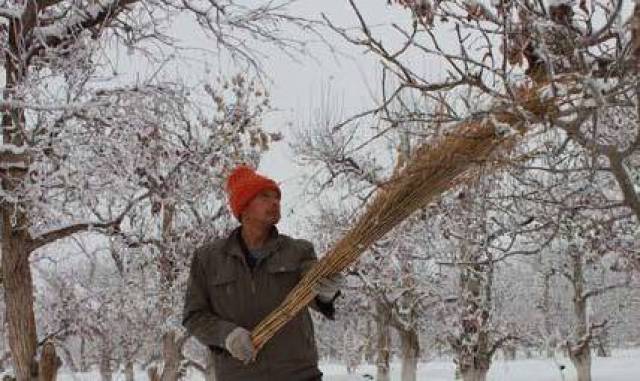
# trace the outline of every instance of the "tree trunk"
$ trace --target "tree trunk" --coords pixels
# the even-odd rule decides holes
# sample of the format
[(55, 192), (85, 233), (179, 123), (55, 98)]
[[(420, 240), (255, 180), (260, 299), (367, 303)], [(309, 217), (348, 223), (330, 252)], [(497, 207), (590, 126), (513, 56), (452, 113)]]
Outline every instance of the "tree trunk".
[(160, 377), (156, 366), (152, 366), (147, 369), (148, 380), (151, 381), (160, 381)]
[(640, 73), (640, 5), (637, 1), (634, 10), (633, 17), (631, 21), (632, 25), (632, 53), (635, 60), (635, 71)]
[(554, 358), (557, 342), (555, 332), (556, 323), (551, 313), (551, 283), (554, 272), (543, 267), (542, 259), (542, 255), (539, 258), (540, 263), (538, 265), (542, 267), (536, 280), (539, 288), (542, 288), (540, 299), (537, 304), (537, 309), (542, 316), (542, 325), (540, 328), (544, 343), (544, 355), (548, 358)]
[(573, 272), (572, 276), (574, 293), (573, 303), (574, 307), (575, 327), (574, 334), (576, 342), (568, 345), (569, 356), (576, 369), (578, 377), (577, 381), (591, 381), (591, 361), (590, 338), (588, 331), (587, 299), (583, 296), (584, 292), (584, 277), (582, 257), (581, 252), (574, 247), (569, 254), (573, 267)]
[(182, 355), (181, 351), (182, 349), (176, 339), (176, 335), (175, 331), (168, 331), (163, 337), (163, 358), (164, 364), (161, 377), (161, 381), (177, 381), (179, 378), (181, 367)]
[(576, 369), (577, 375), (577, 381), (591, 381), (591, 354), (589, 349), (587, 345), (586, 350), (582, 350), (577, 353), (572, 354), (570, 357), (572, 362)]
[(125, 373), (125, 381), (135, 381), (135, 376), (134, 365), (133, 361), (130, 360), (126, 362), (124, 373)]
[(555, 349), (553, 348), (549, 345), (547, 345), (547, 347), (545, 351), (546, 357), (550, 359), (555, 357)]
[(381, 303), (378, 303), (376, 320), (377, 326), (377, 353), (376, 364), (377, 372), (375, 380), (379, 381), (390, 381), (390, 355), (391, 343), (390, 320), (391, 311), (388, 307)]
[(65, 365), (71, 372), (76, 373), (80, 371), (73, 358), (73, 356), (69, 349), (64, 345), (60, 345), (59, 343), (58, 348), (61, 352), (61, 355), (64, 360)]
[(599, 342), (596, 348), (596, 355), (599, 357), (610, 357), (610, 353), (607, 347), (604, 343), (600, 342)]
[(605, 326), (597, 337), (596, 354), (599, 357), (610, 357), (611, 355), (610, 345), (609, 338), (609, 331)]
[(113, 372), (111, 364), (111, 360), (110, 355), (107, 351), (103, 351), (100, 362), (99, 369), (100, 374), (101, 378), (102, 381), (112, 381)]
[(366, 363), (371, 364), (375, 362), (375, 347), (373, 343), (374, 337), (372, 323), (369, 318), (366, 323), (366, 329), (367, 335), (365, 339), (364, 359)]
[(87, 361), (86, 356), (86, 341), (84, 337), (85, 336), (81, 336), (80, 341), (80, 357), (79, 361), (80, 365), (79, 366), (80, 372), (84, 373), (88, 372), (90, 367)]
[(488, 373), (488, 369), (481, 369), (467, 368), (467, 369), (461, 372), (462, 378), (465, 381), (486, 381), (487, 373)]
[[(457, 363), (459, 367), (459, 373), (464, 381), (484, 381), (491, 365), (492, 353), (490, 343), (488, 325), (490, 313), (491, 299), (492, 270), (475, 264), (465, 266), (460, 273), (460, 293), (459, 304), (461, 333), (459, 337), (455, 338), (453, 347), (456, 352)], [(471, 251), (465, 251), (462, 260), (470, 262), (477, 260)]]
[[(170, 295), (172, 290), (176, 275), (176, 263), (173, 252), (163, 247), (158, 264), (160, 279), (161, 296), (159, 302), (159, 306), (163, 319), (167, 319), (172, 313), (173, 307)], [(182, 350), (182, 346), (177, 339), (175, 330), (170, 330), (164, 333), (162, 340), (164, 365), (161, 377), (161, 381), (177, 381), (180, 375), (181, 367), (181, 362), (183, 359)], [(175, 206), (171, 201), (161, 205), (162, 215), (162, 242), (170, 242), (171, 238), (172, 224), (175, 213)]]
[(414, 329), (406, 331), (399, 331), (402, 351), (402, 357), (401, 380), (404, 381), (416, 381), (417, 377), (417, 370), (420, 353), (420, 348), (418, 334)]
[(37, 375), (37, 366), (34, 362), (37, 344), (35, 319), (33, 308), (34, 302), (32, 276), (29, 261), (29, 254), (25, 249), (27, 245), (26, 232), (13, 230), (12, 211), (6, 207), (2, 211), (2, 266), (6, 321), (8, 332), (8, 339), (13, 361), (15, 374), (17, 381), (33, 381)]
[[(516, 347), (513, 345), (505, 345), (502, 349), (504, 356), (505, 360), (510, 361), (514, 361), (516, 358)], [(526, 349), (526, 353), (530, 353), (528, 349)]]
[(346, 366), (348, 375), (355, 373), (362, 360), (362, 356), (363, 348), (358, 344), (357, 333), (357, 323), (355, 327), (346, 322), (344, 329), (343, 338), (343, 347), (341, 352), (343, 361)]
[(213, 354), (211, 351), (207, 351), (206, 362), (205, 381), (216, 381), (215, 371), (213, 358)]
[[(2, 240), (1, 244), (2, 256), (3, 285), (5, 294), (6, 321), (15, 374), (17, 381), (29, 381), (37, 379), (38, 366), (35, 362), (37, 343), (36, 328), (33, 307), (33, 286), (29, 260), (29, 249), (30, 237), (28, 231), (28, 217), (21, 208), (21, 205), (6, 200), (1, 206)], [(15, 92), (25, 77), (27, 71), (23, 58), (23, 36), (29, 33), (34, 26), (38, 9), (36, 2), (26, 1), (20, 18), (10, 20), (6, 29), (8, 37), (4, 52), (4, 62), (5, 84), (3, 94), (3, 100), (15, 99)], [(12, 154), (4, 158), (1, 164), (3, 168), (2, 187), (5, 191), (12, 192), (20, 186), (28, 171), (29, 159), (28, 154)], [(2, 117), (2, 143), (24, 147), (24, 136), (18, 132), (25, 124), (24, 109), (11, 107), (4, 110)]]
[(54, 344), (50, 341), (46, 341), (43, 346), (41, 358), (39, 365), (39, 381), (56, 381), (57, 377), (57, 373), (59, 368), (62, 364), (60, 358), (57, 356)]

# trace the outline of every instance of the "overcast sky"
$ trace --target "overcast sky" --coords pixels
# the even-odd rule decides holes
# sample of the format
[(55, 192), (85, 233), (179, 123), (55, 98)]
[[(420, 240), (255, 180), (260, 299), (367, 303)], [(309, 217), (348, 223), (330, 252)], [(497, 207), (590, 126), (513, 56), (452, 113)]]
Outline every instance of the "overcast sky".
[[(343, 113), (342, 117), (348, 117), (374, 105), (374, 98), (379, 92), (380, 67), (377, 59), (371, 55), (365, 55), (363, 48), (355, 48), (335, 33), (325, 29), (325, 36), (337, 51), (334, 55), (327, 47), (319, 44), (314, 59), (305, 59), (299, 64), (294, 63), (284, 55), (276, 55), (266, 64), (273, 77), (273, 89), (272, 93), (274, 104), (277, 108), (283, 110), (272, 117), (273, 128), (287, 128), (289, 121), (293, 129), (313, 127), (314, 115), (322, 112), (322, 104), (330, 97), (331, 107)], [(264, 158), (259, 170), (279, 181), (283, 189), (283, 219), (280, 225), (282, 230), (293, 233), (297, 230), (295, 225), (302, 222), (312, 200), (304, 192), (302, 175), (305, 170), (294, 165), (294, 158), (286, 143), (277, 145)], [(322, 1), (302, 0), (295, 9), (308, 18), (320, 19), (322, 12), (336, 25), (347, 27), (355, 27), (357, 23), (355, 15), (346, 0), (328, 0)], [(361, 0), (362, 10), (373, 25), (380, 25), (380, 31), (392, 22), (405, 24), (411, 17), (403, 11), (387, 6), (386, 0)], [(293, 131), (285, 130), (285, 137), (289, 140), (293, 138)]]
[[(309, 35), (312, 56), (298, 56), (298, 63), (282, 52), (274, 49), (264, 52), (269, 56), (262, 61), (270, 82), (271, 99), (276, 111), (265, 120), (265, 127), (271, 131), (280, 131), (285, 135), (285, 141), (273, 145), (272, 150), (263, 157), (259, 170), (279, 182), (283, 191), (283, 218), (279, 226), (284, 232), (295, 233), (297, 224), (303, 220), (313, 200), (303, 194), (302, 177), (304, 169), (295, 166), (293, 155), (288, 145), (293, 138), (294, 130), (311, 127), (314, 114), (319, 114), (324, 97), (330, 96), (334, 107), (341, 109), (343, 116), (347, 117), (372, 106), (379, 91), (381, 70), (377, 59), (373, 55), (364, 55), (364, 49), (354, 47), (328, 28), (323, 28), (323, 36), (330, 44), (335, 53), (326, 44), (315, 41), (317, 37)], [(337, 26), (354, 28), (358, 25), (356, 17), (347, 0), (299, 0), (292, 10), (294, 14), (309, 19), (320, 20), (323, 13)], [(391, 22), (409, 26), (411, 15), (397, 6), (390, 7), (385, 0), (358, 0), (357, 4), (375, 31), (389, 39)], [(181, 20), (177, 32), (188, 45), (196, 47), (210, 46), (212, 42), (196, 31), (190, 20)], [(206, 69), (194, 62), (189, 75), (197, 76)], [(225, 63), (220, 63), (220, 69), (232, 71), (223, 74), (233, 74), (232, 68), (225, 68)]]
[[(298, 55), (295, 60), (278, 49), (262, 44), (255, 47), (265, 55), (261, 61), (262, 67), (266, 73), (272, 104), (276, 110), (264, 120), (266, 130), (282, 132), (285, 141), (273, 145), (260, 164), (259, 171), (280, 182), (283, 192), (283, 218), (280, 224), (281, 231), (295, 233), (297, 221), (302, 220), (312, 200), (304, 195), (301, 182), (304, 169), (295, 166), (293, 155), (288, 145), (293, 138), (294, 130), (310, 127), (312, 116), (320, 111), (323, 97), (330, 96), (334, 107), (340, 108), (343, 116), (347, 117), (373, 105), (375, 96), (379, 93), (381, 69), (375, 56), (364, 54), (364, 49), (355, 48), (327, 28), (320, 28), (324, 39), (330, 43), (331, 48), (313, 35), (304, 36), (297, 30), (291, 32), (295, 38), (309, 40), (309, 55)], [(121, 46), (112, 46), (106, 58), (110, 62), (108, 66), (117, 71), (116, 83), (129, 84), (145, 80), (157, 73), (156, 80), (168, 80), (179, 78), (189, 84), (197, 84), (219, 76), (230, 77), (244, 70), (242, 66), (229, 62), (224, 53), (217, 55), (214, 39), (206, 36), (191, 16), (181, 16), (174, 20), (168, 34), (177, 38), (184, 50), (159, 70), (159, 63), (151, 63)], [(298, 0), (291, 9), (293, 15), (320, 21), (323, 13), (337, 26), (354, 28), (358, 25), (356, 17), (347, 0)], [(389, 38), (390, 24), (394, 22), (403, 25), (409, 25), (411, 18), (410, 14), (396, 5), (390, 7), (385, 0), (356, 0), (364, 16), (369, 22), (375, 32), (384, 33), (385, 39)], [(170, 49), (163, 47), (167, 55), (173, 53)], [(250, 0), (256, 2), (264, 3), (264, 0)]]

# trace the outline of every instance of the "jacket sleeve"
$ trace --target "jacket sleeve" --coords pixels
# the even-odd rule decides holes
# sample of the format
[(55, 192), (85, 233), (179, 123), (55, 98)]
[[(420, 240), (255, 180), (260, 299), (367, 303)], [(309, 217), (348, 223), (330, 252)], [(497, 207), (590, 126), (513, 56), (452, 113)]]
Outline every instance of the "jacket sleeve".
[(199, 253), (197, 250), (193, 257), (188, 282), (185, 299), (182, 324), (186, 328), (188, 332), (204, 345), (213, 349), (216, 348), (226, 350), (225, 345), (225, 339), (230, 332), (238, 326), (233, 323), (226, 321), (215, 315), (209, 301), (207, 290), (205, 273), (199, 259)]
[[(340, 294), (340, 290), (330, 301), (326, 302), (321, 301), (317, 296), (308, 306), (320, 313), (326, 318), (330, 320), (335, 320), (335, 301)], [(314, 249), (313, 244), (307, 241), (303, 241), (305, 247), (303, 250), (303, 258), (301, 266), (301, 270), (302, 276), (315, 264), (318, 262), (317, 256)]]

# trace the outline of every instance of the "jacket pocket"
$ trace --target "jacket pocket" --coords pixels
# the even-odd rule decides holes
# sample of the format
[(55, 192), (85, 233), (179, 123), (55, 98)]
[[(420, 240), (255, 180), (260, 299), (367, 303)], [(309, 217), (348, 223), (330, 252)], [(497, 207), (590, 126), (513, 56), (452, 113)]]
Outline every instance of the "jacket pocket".
[(268, 263), (267, 268), (267, 272), (274, 274), (281, 274), (294, 273), (299, 274), (301, 270), (299, 264), (295, 263), (282, 263), (275, 262), (271, 263)]
[(208, 282), (209, 286), (217, 290), (219, 286), (227, 288), (236, 282), (237, 278), (236, 274), (228, 272), (221, 272), (210, 277)]
[(296, 263), (281, 263), (275, 262), (273, 263), (268, 263), (266, 267), (266, 273), (268, 280), (268, 287), (273, 290), (277, 300), (282, 300), (300, 280), (300, 266)]
[(237, 291), (237, 283), (238, 279), (235, 273), (221, 272), (209, 278), (208, 283), (210, 302), (215, 312), (225, 318), (229, 318), (233, 315), (230, 307), (236, 304), (233, 302), (238, 299)]

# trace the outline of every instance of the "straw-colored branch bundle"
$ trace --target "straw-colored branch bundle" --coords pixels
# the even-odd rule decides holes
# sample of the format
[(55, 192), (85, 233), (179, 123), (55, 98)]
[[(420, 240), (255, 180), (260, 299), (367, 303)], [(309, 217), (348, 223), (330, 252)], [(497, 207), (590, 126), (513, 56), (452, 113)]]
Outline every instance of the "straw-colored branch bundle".
[[(355, 262), (365, 250), (413, 213), (431, 202), (448, 190), (465, 180), (465, 176), (474, 165), (486, 161), (497, 148), (507, 149), (513, 146), (518, 135), (512, 134), (507, 137), (498, 126), (504, 124), (515, 125), (518, 119), (512, 113), (498, 113), (492, 118), (465, 123), (458, 127), (456, 131), (433, 143), (426, 144), (419, 149), (404, 168), (397, 172), (386, 185), (382, 188), (351, 230), (309, 271), (275, 311), (265, 318), (252, 332), (253, 343), (259, 350), (281, 328), (309, 303), (314, 299), (313, 286), (323, 277), (340, 272)], [(539, 115), (545, 111), (538, 101), (524, 107), (533, 113)]]

